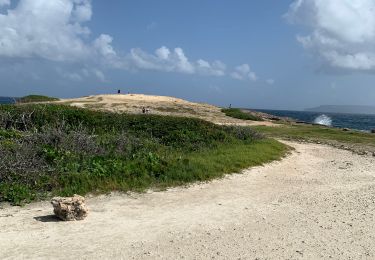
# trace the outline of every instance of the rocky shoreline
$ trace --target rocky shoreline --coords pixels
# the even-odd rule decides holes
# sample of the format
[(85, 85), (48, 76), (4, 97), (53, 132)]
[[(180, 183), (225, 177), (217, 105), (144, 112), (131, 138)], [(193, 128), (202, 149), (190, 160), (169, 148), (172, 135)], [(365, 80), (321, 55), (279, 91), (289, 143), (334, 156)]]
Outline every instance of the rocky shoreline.
[(350, 131), (367, 132), (374, 133), (375, 135), (375, 128), (369, 131), (361, 130), (350, 128), (342, 128), (313, 123), (300, 120), (298, 120), (288, 117), (283, 117), (261, 112), (248, 109), (241, 109), (242, 112), (251, 114), (252, 115), (259, 117), (266, 121), (285, 123), (298, 124), (321, 126), (323, 127), (340, 129), (344, 131)]

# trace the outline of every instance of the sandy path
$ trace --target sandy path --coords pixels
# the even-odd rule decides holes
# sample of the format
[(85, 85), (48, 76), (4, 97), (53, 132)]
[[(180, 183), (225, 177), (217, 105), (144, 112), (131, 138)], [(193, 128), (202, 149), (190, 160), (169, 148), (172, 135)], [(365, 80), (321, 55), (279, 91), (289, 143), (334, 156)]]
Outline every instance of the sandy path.
[(320, 258), (349, 259), (375, 259), (375, 158), (354, 155), (349, 152), (319, 145), (288, 143), (296, 148), (296, 152), (282, 161), (245, 171), (243, 175), (237, 174), (206, 184), (196, 185), (186, 189), (182, 188), (173, 189), (166, 192), (149, 193), (132, 197), (121, 195), (103, 196), (89, 199), (88, 204), (92, 210), (87, 220), (72, 223), (54, 222), (50, 216), (50, 206), (47, 202), (33, 204), (21, 209), (7, 207), (0, 210), (0, 259), (13, 258), (37, 258), (94, 259), (98, 258), (151, 259), (278, 259), (316, 259)]

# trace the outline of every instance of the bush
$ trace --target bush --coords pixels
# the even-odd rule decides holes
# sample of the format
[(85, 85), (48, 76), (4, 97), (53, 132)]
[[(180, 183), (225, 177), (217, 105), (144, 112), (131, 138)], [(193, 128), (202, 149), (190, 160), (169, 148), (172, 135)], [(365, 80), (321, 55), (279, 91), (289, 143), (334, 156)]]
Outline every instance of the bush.
[(41, 102), (56, 101), (60, 100), (57, 98), (51, 97), (40, 95), (27, 95), (29, 96), (25, 96), (21, 98), (19, 98), (17, 99), (17, 103), (24, 103)]
[(263, 121), (263, 119), (254, 115), (253, 115), (249, 113), (244, 112), (237, 108), (229, 108), (227, 109), (222, 109), (222, 112), (226, 114), (227, 116), (239, 119), (246, 120), (259, 121)]
[[(39, 105), (0, 106), (0, 157), (3, 161), (0, 165), (0, 201), (9, 201), (18, 205), (50, 194), (69, 195), (76, 193), (83, 195), (88, 192), (105, 192), (115, 190), (142, 190), (151, 186), (174, 185), (190, 181), (208, 179), (225, 173), (228, 165), (234, 164), (241, 159), (241, 165), (247, 165), (244, 156), (236, 156), (236, 151), (233, 147), (243, 147), (237, 153), (253, 154), (251, 147), (264, 137), (249, 128), (220, 126), (198, 119), (149, 115), (128, 115), (94, 111), (66, 106), (37, 104)], [(197, 154), (214, 154), (204, 163), (193, 158)], [(219, 155), (223, 156), (228, 150), (226, 157), (232, 159), (216, 161)], [(206, 166), (215, 162), (215, 167), (210, 167), (205, 173)], [(263, 161), (270, 159), (264, 156)], [(217, 150), (223, 151), (216, 155)], [(193, 168), (197, 175), (191, 172)]]
[(40, 131), (47, 126), (58, 129), (63, 127), (65, 131), (77, 129), (77, 128), (86, 129), (94, 134), (101, 135), (107, 133), (111, 134), (115, 133), (124, 132), (146, 139), (155, 138), (162, 144), (170, 146), (188, 148), (193, 150), (216, 141), (223, 141), (228, 138), (228, 134), (224, 132), (222, 127), (213, 124), (199, 119), (150, 115), (129, 115), (106, 112), (94, 111), (66, 106), (56, 105), (47, 105), (40, 104), (36, 105), (10, 106), (6, 105), (0, 106), (0, 128), (24, 131)]

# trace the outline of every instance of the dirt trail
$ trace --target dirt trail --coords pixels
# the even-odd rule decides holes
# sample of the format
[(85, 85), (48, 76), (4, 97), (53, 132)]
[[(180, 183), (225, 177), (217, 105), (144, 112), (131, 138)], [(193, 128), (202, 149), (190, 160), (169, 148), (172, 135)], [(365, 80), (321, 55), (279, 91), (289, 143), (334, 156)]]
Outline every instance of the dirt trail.
[(51, 207), (47, 202), (31, 204), (24, 208), (6, 207), (0, 210), (0, 259), (18, 258), (110, 259), (259, 259), (363, 259), (375, 259), (375, 253), (375, 166), (375, 158), (359, 156), (346, 151), (320, 145), (288, 143), (297, 149), (294, 153), (281, 161), (244, 171), (244, 174), (237, 174), (205, 184), (194, 185), (188, 188), (177, 188), (166, 191), (130, 196), (118, 194), (90, 198), (87, 203), (92, 210), (88, 218), (81, 222), (57, 222), (50, 217)]

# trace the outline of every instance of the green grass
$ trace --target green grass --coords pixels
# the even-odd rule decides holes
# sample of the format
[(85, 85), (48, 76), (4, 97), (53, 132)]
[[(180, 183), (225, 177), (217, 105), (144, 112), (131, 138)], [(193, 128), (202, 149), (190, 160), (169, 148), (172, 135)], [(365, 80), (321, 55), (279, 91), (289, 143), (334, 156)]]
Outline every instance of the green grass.
[(244, 120), (260, 121), (264, 121), (261, 118), (256, 116), (249, 113), (246, 113), (237, 108), (229, 108), (225, 109), (222, 109), (222, 112), (226, 114), (224, 115), (231, 117)]
[(338, 142), (344, 144), (350, 144), (370, 146), (375, 148), (375, 135), (373, 134), (356, 131), (344, 131), (340, 129), (334, 128), (330, 128), (322, 126), (304, 125), (281, 125), (277, 127), (257, 126), (252, 128), (256, 129), (255, 130), (265, 134), (270, 137), (283, 138), (299, 140), (305, 139), (304, 140), (328, 142)]
[(214, 178), (221, 177), (225, 174), (229, 173), (238, 172), (246, 168), (263, 164), (271, 161), (280, 159), (287, 152), (288, 148), (284, 145), (277, 141), (272, 139), (257, 140), (251, 144), (237, 143), (228, 144), (219, 146), (215, 149), (208, 150), (190, 154), (185, 158), (190, 162), (185, 165), (176, 165), (178, 166), (171, 170), (179, 174), (176, 175), (180, 177), (175, 180), (179, 185), (179, 181), (182, 180), (189, 182), (196, 180), (204, 181)]
[(154, 157), (150, 156), (147, 161), (139, 162), (140, 161), (123, 163), (119, 161), (113, 161), (114, 165), (118, 164), (112, 171), (103, 175), (98, 175), (88, 172), (81, 174), (75, 173), (71, 173), (58, 180), (59, 184), (59, 188), (53, 191), (57, 195), (69, 196), (76, 193), (81, 194), (85, 194), (89, 192), (101, 193), (115, 190), (120, 191), (142, 191), (148, 188), (161, 189), (168, 187), (187, 184), (198, 181), (206, 181), (222, 177), (226, 174), (239, 172), (243, 169), (253, 166), (261, 165), (271, 161), (280, 159), (289, 150), (286, 146), (274, 140), (267, 139), (257, 141), (251, 144), (235, 143), (219, 145), (214, 149), (205, 149), (198, 152), (185, 153), (171, 152), (159, 154)]
[(220, 126), (198, 119), (150, 115), (132, 115), (95, 111), (65, 106), (39, 104), (18, 106), (10, 105), (0, 106), (0, 157), (2, 161), (0, 165), (0, 201), (7, 201), (17, 205), (56, 195), (67, 196), (75, 194), (100, 193), (112, 191), (142, 191), (149, 188), (162, 188), (190, 183), (196, 181), (204, 181), (223, 176), (227, 173), (236, 172), (248, 167), (258, 165), (281, 158), (289, 150), (286, 146), (274, 140), (266, 139), (250, 128)]
[(40, 95), (29, 95), (18, 99), (17, 102), (20, 103), (26, 103), (41, 102), (56, 101), (60, 100), (57, 98), (51, 97)]

